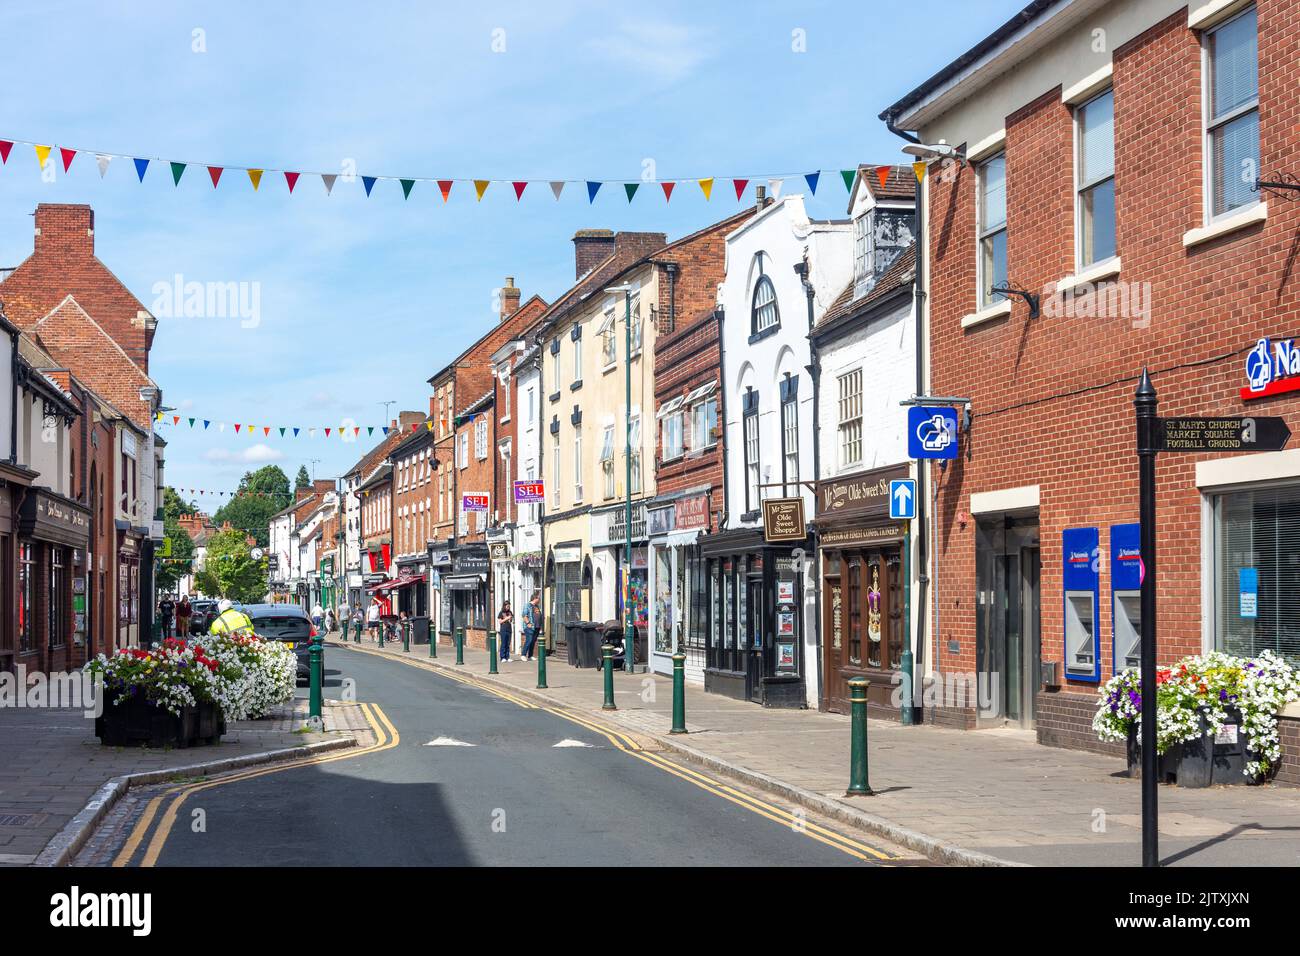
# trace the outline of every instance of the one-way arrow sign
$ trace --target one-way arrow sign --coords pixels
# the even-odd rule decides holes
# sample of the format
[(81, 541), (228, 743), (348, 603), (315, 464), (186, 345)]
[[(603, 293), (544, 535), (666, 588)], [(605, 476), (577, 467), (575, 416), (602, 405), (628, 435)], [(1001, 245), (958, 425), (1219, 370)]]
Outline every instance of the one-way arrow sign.
[(915, 518), (915, 481), (911, 478), (890, 480), (890, 518), (897, 520), (909, 520)]
[(1258, 451), (1276, 451), (1284, 448), (1292, 434), (1282, 417), (1215, 418), (1195, 417), (1157, 419), (1157, 450), (1169, 452)]

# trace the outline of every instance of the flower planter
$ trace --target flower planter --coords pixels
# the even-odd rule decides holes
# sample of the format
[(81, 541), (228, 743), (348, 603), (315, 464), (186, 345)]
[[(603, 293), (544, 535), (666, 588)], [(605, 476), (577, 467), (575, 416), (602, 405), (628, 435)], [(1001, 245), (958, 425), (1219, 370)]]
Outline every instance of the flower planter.
[[(1232, 707), (1227, 709), (1228, 719), (1218, 737), (1211, 737), (1205, 709), (1199, 708), (1199, 718), (1202, 732), (1199, 738), (1170, 746), (1157, 759), (1157, 777), (1159, 782), (1172, 783), (1184, 788), (1204, 788), (1213, 785), (1240, 785), (1253, 782), (1245, 772), (1245, 766), (1252, 756), (1249, 746), (1249, 735), (1243, 730), (1241, 713)], [(1141, 778), (1141, 745), (1136, 739), (1136, 727), (1130, 731), (1127, 743), (1128, 775), (1133, 778)]]
[(227, 730), (221, 707), (211, 702), (202, 702), (194, 706), (183, 707), (178, 715), (137, 695), (119, 703), (106, 699), (103, 713), (95, 720), (95, 733), (104, 746), (145, 746), (157, 749), (168, 747), (183, 748), (218, 743)]

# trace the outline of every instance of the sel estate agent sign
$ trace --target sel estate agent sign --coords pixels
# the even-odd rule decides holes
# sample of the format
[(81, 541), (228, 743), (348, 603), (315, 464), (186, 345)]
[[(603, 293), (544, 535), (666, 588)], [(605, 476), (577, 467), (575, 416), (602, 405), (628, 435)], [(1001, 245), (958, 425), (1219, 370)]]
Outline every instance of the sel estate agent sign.
[(540, 479), (529, 479), (527, 480), (517, 480), (513, 481), (514, 498), (515, 504), (523, 504), (544, 503), (544, 481)]
[(464, 493), (462, 496), (462, 510), (465, 512), (487, 512), (489, 505), (489, 495), (486, 493)]

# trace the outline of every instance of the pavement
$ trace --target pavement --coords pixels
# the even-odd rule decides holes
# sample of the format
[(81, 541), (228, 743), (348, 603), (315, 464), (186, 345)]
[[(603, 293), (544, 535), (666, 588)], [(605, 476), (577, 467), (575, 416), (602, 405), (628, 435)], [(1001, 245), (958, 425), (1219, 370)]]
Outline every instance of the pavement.
[[(152, 774), (166, 774), (183, 769), (188, 773), (201, 772), (195, 766), (213, 762), (248, 763), (276, 751), (342, 744), (364, 724), (354, 706), (340, 704), (326, 709), (322, 733), (302, 732), (308, 711), (306, 699), (296, 699), (262, 720), (229, 723), (227, 733), (218, 745), (180, 749), (163, 749), (104, 747), (94, 735), (94, 722), (79, 709), (0, 707), (0, 866), (28, 866), (62, 834), (65, 840), (73, 835), (66, 831), (91, 804), (104, 800), (110, 781), (122, 782), (124, 778), (148, 779)], [(130, 784), (110, 788), (112, 800)]]
[[(590, 720), (634, 732), (697, 764), (780, 795), (794, 804), (858, 826), (945, 863), (1033, 865), (1135, 866), (1141, 861), (1140, 786), (1113, 757), (1039, 746), (1031, 730), (962, 731), (869, 720), (869, 767), (874, 796), (847, 798), (850, 736), (848, 717), (805, 710), (773, 710), (703, 692), (699, 685), (686, 686), (686, 735), (671, 735), (671, 680), (651, 674), (615, 675), (616, 711), (603, 711), (601, 673), (548, 660), (548, 690), (536, 690), (536, 664), (515, 660), (499, 664), (500, 675), (489, 675), (486, 651), (466, 649), (464, 666), (455, 666), (451, 649), (440, 644), (438, 660), (429, 661), (427, 645), (403, 653), (400, 643), (389, 643), (383, 651), (365, 640), (349, 646), (355, 655), (406, 658), (409, 666), (430, 667), (586, 716)], [(1300, 863), (1300, 789), (1271, 785), (1225, 786), (1194, 790), (1165, 785), (1159, 787), (1160, 849), (1163, 865), (1224, 866), (1294, 866)]]
[(331, 651), (329, 655), (344, 677), (328, 694), (354, 693), (378, 733), (368, 746), (196, 781), (179, 781), (135, 790), (120, 802), (76, 860), (81, 866), (646, 866), (889, 866), (926, 864), (917, 855), (882, 841), (846, 835), (832, 823), (674, 761), (634, 735), (616, 732), (431, 668), (405, 665), (386, 655)]

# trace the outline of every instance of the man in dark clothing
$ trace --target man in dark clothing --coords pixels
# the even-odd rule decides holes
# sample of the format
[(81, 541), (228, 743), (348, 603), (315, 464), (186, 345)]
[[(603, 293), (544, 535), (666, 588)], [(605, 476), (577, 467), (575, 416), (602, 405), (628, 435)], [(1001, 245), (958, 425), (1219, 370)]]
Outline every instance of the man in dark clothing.
[(159, 613), (162, 631), (162, 637), (167, 638), (172, 636), (172, 622), (174, 614), (175, 605), (169, 596), (164, 595), (159, 604)]
[(522, 649), (523, 656), (528, 660), (532, 661), (536, 642), (541, 628), (541, 614), (538, 595), (534, 594), (524, 611), (523, 629), (524, 643)]

